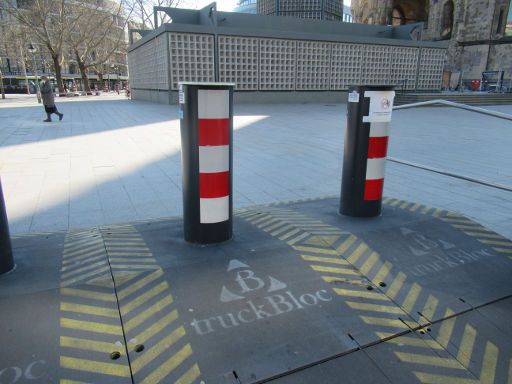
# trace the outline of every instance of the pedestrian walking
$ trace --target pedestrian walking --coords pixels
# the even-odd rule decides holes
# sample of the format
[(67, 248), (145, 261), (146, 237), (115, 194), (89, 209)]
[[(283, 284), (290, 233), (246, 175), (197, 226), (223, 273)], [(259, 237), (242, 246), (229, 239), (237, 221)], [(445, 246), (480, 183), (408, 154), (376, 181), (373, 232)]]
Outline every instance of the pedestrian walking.
[(50, 82), (47, 76), (42, 76), (42, 80), (40, 88), (43, 103), (47, 115), (47, 119), (42, 121), (47, 122), (51, 122), (51, 114), (56, 113), (59, 117), (59, 121), (61, 121), (64, 115), (57, 110), (55, 103), (53, 90)]

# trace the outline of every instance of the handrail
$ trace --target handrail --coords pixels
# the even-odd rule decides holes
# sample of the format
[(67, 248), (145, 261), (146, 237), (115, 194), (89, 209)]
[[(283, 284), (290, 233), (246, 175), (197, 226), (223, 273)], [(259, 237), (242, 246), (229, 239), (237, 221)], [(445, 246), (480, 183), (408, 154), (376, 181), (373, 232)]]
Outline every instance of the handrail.
[(512, 121), (512, 115), (500, 112), (482, 108), (476, 107), (441, 99), (433, 100), (402, 105), (393, 107), (393, 110), (396, 110), (412, 108), (426, 106), (439, 104), (457, 108), (463, 109), (474, 112), (487, 115), (494, 117)]

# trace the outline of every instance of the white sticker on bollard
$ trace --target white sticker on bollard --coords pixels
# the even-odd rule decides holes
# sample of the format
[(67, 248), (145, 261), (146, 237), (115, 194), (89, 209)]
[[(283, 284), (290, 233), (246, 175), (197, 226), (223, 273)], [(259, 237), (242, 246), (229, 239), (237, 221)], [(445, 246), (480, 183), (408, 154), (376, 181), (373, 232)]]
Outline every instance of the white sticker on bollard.
[(370, 99), (369, 112), (368, 116), (363, 116), (363, 123), (372, 122), (390, 122), (391, 118), (395, 93), (394, 91), (364, 91), (364, 97), (369, 97)]

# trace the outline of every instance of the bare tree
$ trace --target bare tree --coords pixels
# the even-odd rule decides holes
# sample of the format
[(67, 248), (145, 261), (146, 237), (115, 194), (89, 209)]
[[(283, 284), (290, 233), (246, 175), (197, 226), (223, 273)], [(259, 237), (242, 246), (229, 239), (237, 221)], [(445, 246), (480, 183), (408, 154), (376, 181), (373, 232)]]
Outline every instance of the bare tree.
[[(15, 61), (17, 67), (21, 66), (22, 72), (25, 76), (25, 78), (27, 93), (30, 94), (30, 87), (27, 75), (27, 64), (32, 67), (31, 61), (29, 59), (29, 55), (26, 42), (30, 40), (29, 35), (25, 27), (10, 20), (5, 20), (0, 23), (0, 32), (3, 38), (0, 47), (0, 56), (8, 58), (12, 61)], [(32, 68), (32, 72), (35, 72), (36, 68)]]
[(66, 10), (66, 0), (34, 0), (21, 2), (19, 8), (13, 3), (8, 2), (8, 6), (5, 8), (8, 13), (30, 32), (35, 41), (46, 48), (50, 55), (52, 60), (58, 87), (60, 92), (64, 92), (62, 77), (63, 51), (69, 19)]
[[(154, 20), (154, 14), (153, 7), (157, 6), (162, 7), (176, 7), (180, 4), (187, 1), (185, 0), (131, 0), (131, 5), (133, 9), (133, 18), (135, 22), (140, 23), (143, 29), (155, 29)], [(159, 25), (170, 21), (170, 17), (161, 11), (158, 15)]]

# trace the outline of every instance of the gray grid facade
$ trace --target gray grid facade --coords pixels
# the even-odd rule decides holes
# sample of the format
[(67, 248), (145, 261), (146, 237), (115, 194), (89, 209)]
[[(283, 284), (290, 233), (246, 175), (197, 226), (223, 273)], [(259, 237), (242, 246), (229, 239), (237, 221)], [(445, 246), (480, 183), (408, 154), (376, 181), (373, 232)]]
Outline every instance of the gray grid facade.
[(343, 20), (343, 0), (257, 0), (257, 13), (270, 16), (285, 16), (310, 19), (337, 20)]

